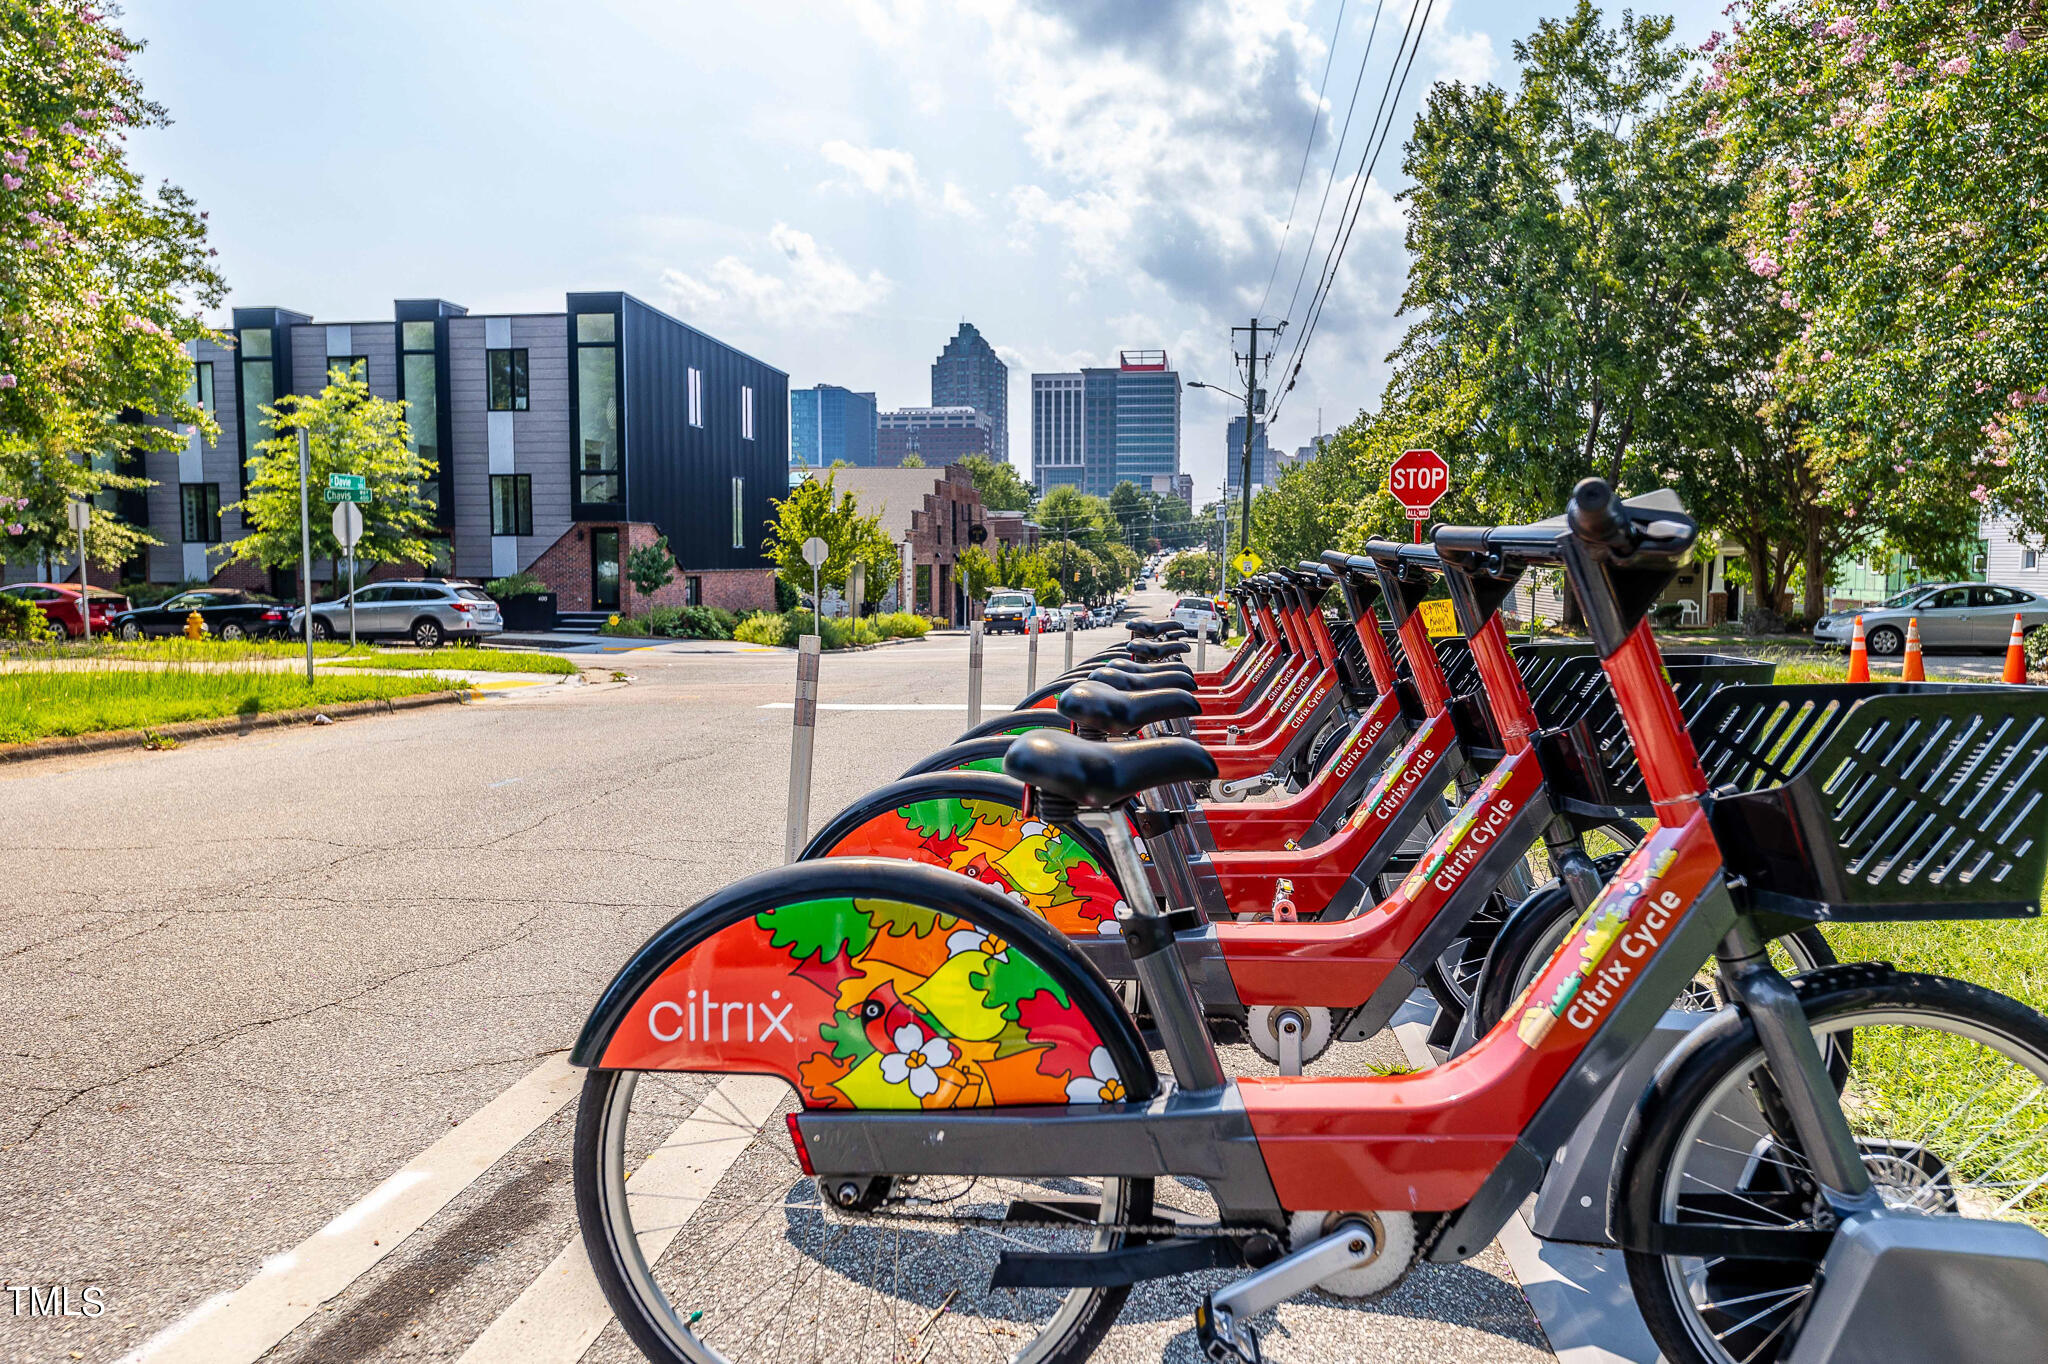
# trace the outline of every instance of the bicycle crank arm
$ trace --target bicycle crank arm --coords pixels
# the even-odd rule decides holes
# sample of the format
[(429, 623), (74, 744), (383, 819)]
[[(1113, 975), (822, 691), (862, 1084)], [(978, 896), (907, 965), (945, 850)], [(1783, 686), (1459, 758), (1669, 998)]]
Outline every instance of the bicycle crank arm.
[(1196, 1316), (1198, 1340), (1206, 1356), (1219, 1364), (1256, 1364), (1261, 1358), (1256, 1331), (1243, 1323), (1269, 1309), (1304, 1293), (1330, 1277), (1366, 1264), (1378, 1250), (1371, 1230), (1358, 1221), (1349, 1224), (1224, 1289), (1205, 1296)]
[(1260, 794), (1280, 784), (1283, 778), (1270, 772), (1219, 783), (1217, 790), (1221, 798), (1234, 800), (1241, 794)]

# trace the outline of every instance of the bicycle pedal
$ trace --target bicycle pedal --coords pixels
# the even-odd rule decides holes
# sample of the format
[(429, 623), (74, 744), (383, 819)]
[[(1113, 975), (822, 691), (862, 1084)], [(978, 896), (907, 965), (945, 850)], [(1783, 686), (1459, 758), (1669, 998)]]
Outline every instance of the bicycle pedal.
[(1216, 1364), (1263, 1364), (1258, 1332), (1250, 1326), (1238, 1326), (1227, 1311), (1219, 1314), (1213, 1307), (1213, 1294), (1205, 1294), (1197, 1307), (1195, 1315), (1198, 1344), (1204, 1357)]

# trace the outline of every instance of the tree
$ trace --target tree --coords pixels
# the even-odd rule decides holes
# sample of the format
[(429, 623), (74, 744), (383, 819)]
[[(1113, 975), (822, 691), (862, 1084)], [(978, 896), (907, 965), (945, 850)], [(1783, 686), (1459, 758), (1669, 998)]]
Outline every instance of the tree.
[(960, 462), (967, 470), (985, 509), (1030, 512), (1036, 495), (1030, 484), (1024, 481), (1010, 464), (978, 453), (967, 456)]
[[(10, 502), (4, 525), (24, 528), (0, 539), (0, 555), (43, 557), (54, 543), (70, 541), (64, 502), (141, 485), (95, 465), (123, 451), (178, 448), (188, 427), (216, 430), (188, 393), (191, 368), (183, 343), (213, 334), (199, 320), (200, 309), (220, 303), (226, 286), (210, 262), (202, 214), (183, 191), (165, 184), (152, 195), (126, 160), (126, 129), (166, 125), (165, 110), (146, 99), (126, 63), (141, 46), (88, 6), (33, 0), (0, 0), (0, 29), (11, 57), (0, 63), (0, 317), (0, 497)], [(124, 557), (144, 541), (95, 511), (87, 545), (95, 557)]]
[(258, 444), (243, 499), (222, 510), (240, 512), (247, 533), (225, 549), (229, 560), (273, 567), (301, 562), (301, 487), (297, 432), (305, 430), (309, 443), (310, 470), (306, 486), (314, 499), (309, 528), (313, 558), (338, 558), (343, 554), (318, 495), (330, 474), (354, 474), (366, 479), (368, 501), (360, 504), (365, 526), (353, 553), (358, 562), (431, 564), (438, 556), (430, 539), (437, 520), (427, 489), (439, 466), (414, 448), (404, 416), (407, 403), (374, 397), (363, 378), (336, 372), (318, 396), (288, 394), (262, 409), (277, 436)]
[(774, 501), (776, 516), (769, 524), (765, 553), (775, 562), (780, 579), (802, 594), (811, 591), (813, 570), (802, 557), (802, 545), (813, 535), (826, 541), (829, 555), (817, 574), (821, 588), (844, 590), (854, 562), (866, 563), (866, 597), (878, 601), (897, 579), (900, 566), (898, 545), (880, 525), (879, 515), (860, 513), (854, 493), (837, 494), (834, 476), (829, 473), (823, 478), (812, 477), (797, 485), (786, 499)]
[(625, 566), (628, 578), (641, 595), (651, 597), (673, 580), (676, 564), (666, 537), (661, 535), (652, 543), (633, 550), (627, 557)]
[(1176, 555), (1167, 561), (1162, 574), (1162, 581), (1168, 591), (1177, 593), (1214, 591), (1218, 583), (1218, 562), (1215, 554), (1207, 551), (1187, 551)]
[(1799, 439), (1816, 468), (1829, 518), (1865, 524), (1936, 572), (1957, 571), (1985, 506), (2002, 505), (2036, 536), (2048, 531), (2048, 242), (2038, 228), (2048, 200), (2048, 146), (2040, 134), (2048, 103), (2048, 35), (2031, 0), (1995, 0), (1967, 5), (1908, 0), (1872, 7), (1799, 0), (1773, 8), (1738, 3), (1732, 43), (1716, 32), (1703, 48), (1712, 55), (1710, 133), (1720, 134), (1725, 164), (1740, 168), (1748, 196), (1739, 220), (1749, 270), (1772, 289), (1799, 329), (1778, 356), (1778, 381), (1808, 415)]
[(898, 467), (907, 468), (924, 468), (928, 466), (920, 454), (913, 451), (905, 454), (901, 459)]
[[(148, 479), (98, 468), (72, 454), (73, 445), (59, 437), (49, 436), (38, 439), (0, 438), (0, 562), (39, 564), (45, 577), (53, 573), (52, 563), (75, 555), (78, 535), (70, 528), (68, 506), (72, 501), (91, 501), (106, 492), (143, 490), (151, 485)], [(125, 561), (154, 538), (94, 505), (86, 536), (88, 558), (103, 564)]]
[(1121, 543), (1128, 545), (1147, 542), (1151, 539), (1154, 508), (1152, 497), (1129, 481), (1118, 482), (1107, 501), (1108, 510), (1116, 523), (1116, 532)]
[(996, 578), (997, 567), (994, 559), (980, 546), (971, 544), (960, 549), (955, 558), (956, 572), (970, 600), (979, 602)]

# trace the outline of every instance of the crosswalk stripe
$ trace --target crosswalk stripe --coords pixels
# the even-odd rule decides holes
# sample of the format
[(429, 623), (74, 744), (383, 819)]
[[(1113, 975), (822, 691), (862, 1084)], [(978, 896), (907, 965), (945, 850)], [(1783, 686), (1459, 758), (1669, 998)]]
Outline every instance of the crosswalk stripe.
[[(737, 1074), (723, 1080), (706, 1100), (632, 1173), (631, 1192), (635, 1197), (662, 1197), (661, 1229), (638, 1235), (641, 1253), (650, 1265), (656, 1263), (680, 1230), (773, 1114), (789, 1090), (780, 1079)], [(458, 1364), (571, 1364), (582, 1356), (613, 1316), (598, 1284), (580, 1236), (572, 1238), (550, 1264), (462, 1355)]]
[(124, 1357), (118, 1364), (251, 1364), (294, 1330), (320, 1306), (382, 1260), (575, 1095), (583, 1076), (558, 1052), (519, 1080), (294, 1249), (266, 1259), (257, 1275), (240, 1289), (216, 1295)]

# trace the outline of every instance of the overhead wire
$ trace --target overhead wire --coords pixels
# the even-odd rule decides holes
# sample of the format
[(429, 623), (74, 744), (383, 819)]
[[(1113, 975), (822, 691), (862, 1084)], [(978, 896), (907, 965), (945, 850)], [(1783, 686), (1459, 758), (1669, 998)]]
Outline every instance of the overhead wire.
[(1323, 115), (1324, 96), (1337, 52), (1348, 0), (1340, 0), (1337, 15), (1332, 28), (1324, 72), (1317, 91), (1317, 97), (1289, 209), (1268, 281), (1258, 309), (1259, 315), (1263, 316), (1290, 237), (1293, 217), (1298, 204), (1313, 146)]

